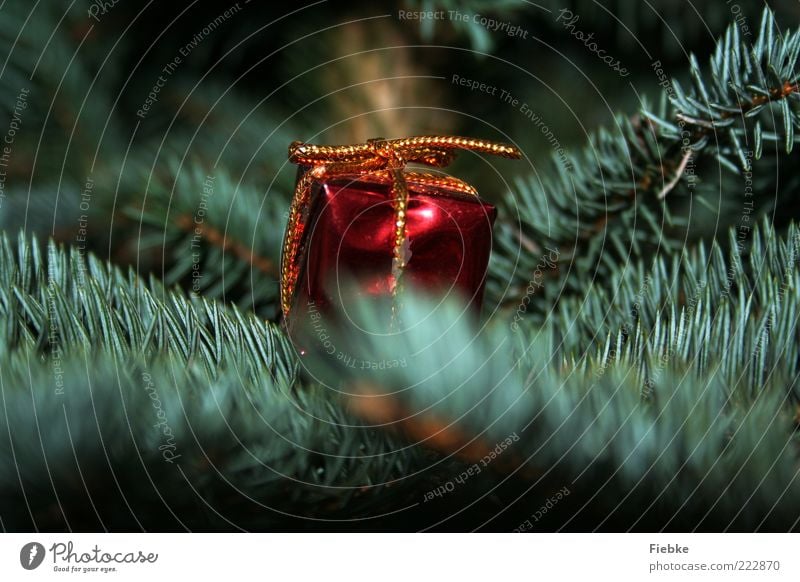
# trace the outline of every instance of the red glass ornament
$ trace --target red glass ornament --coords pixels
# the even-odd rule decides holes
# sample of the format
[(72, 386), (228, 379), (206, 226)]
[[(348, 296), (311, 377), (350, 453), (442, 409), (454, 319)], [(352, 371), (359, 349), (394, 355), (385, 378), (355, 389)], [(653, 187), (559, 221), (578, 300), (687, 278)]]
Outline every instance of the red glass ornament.
[[(366, 297), (391, 299), (396, 278), (392, 272), (396, 214), (392, 196), (392, 181), (380, 173), (343, 175), (315, 181), (311, 187), (308, 214), (304, 217), (296, 263), (297, 280), (291, 300), (292, 307), (286, 322), (288, 331), (294, 339), (310, 330), (321, 315), (341, 321), (354, 293)], [(408, 190), (404, 250), (405, 264), (401, 277), (403, 290), (410, 287), (438, 296), (454, 294), (479, 309), (492, 243), (492, 226), (497, 213), (494, 206), (478, 198), (472, 189), (458, 180), (409, 173), (405, 173)]]

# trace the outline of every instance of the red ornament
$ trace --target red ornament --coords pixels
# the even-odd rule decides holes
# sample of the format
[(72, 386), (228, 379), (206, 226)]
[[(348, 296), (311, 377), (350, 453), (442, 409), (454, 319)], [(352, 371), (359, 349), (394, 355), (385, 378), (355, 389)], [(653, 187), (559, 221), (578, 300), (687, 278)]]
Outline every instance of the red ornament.
[(470, 149), (515, 158), (520, 154), (514, 147), (463, 138), (423, 137), (400, 140), (374, 140), (358, 146), (317, 146), (295, 143), (290, 147), (290, 159), (302, 165), (284, 241), (281, 294), (284, 319), (294, 340), (308, 332), (323, 314), (341, 320), (354, 288), (359, 296), (392, 299), (396, 306), (405, 285), (436, 295), (455, 294), (479, 308), (491, 246), (491, 232), (496, 213), (494, 206), (479, 199), (474, 188), (457, 179), (405, 171), (407, 161), (442, 167), (451, 161), (455, 148)]

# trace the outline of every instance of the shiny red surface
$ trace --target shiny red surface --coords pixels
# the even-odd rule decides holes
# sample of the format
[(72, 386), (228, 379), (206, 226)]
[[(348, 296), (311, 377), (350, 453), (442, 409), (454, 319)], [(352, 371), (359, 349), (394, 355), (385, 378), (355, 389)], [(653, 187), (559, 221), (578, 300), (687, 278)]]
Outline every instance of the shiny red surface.
[[(300, 273), (290, 319), (307, 317), (309, 301), (319, 313), (340, 314), (345, 292), (349, 302), (352, 289), (343, 287), (347, 281), (357, 281), (356, 294), (391, 297), (391, 275), (395, 215), (391, 202), (391, 184), (362, 181), (355, 177), (338, 177), (314, 186), (308, 221), (302, 244)], [(438, 296), (455, 293), (479, 308), (482, 299), (483, 285), (491, 248), (492, 225), (496, 215), (495, 207), (472, 196), (455, 191), (410, 185), (406, 227), (409, 256), (401, 281), (405, 288), (412, 286)]]

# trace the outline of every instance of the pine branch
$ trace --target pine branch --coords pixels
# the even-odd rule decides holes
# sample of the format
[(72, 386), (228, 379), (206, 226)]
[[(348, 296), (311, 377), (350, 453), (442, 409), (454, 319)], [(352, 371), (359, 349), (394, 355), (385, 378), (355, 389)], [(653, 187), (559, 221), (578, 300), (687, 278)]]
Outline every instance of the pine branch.
[[(0, 513), (4, 527), (14, 530), (269, 529), (281, 530), (314, 527), (327, 519), (333, 529), (360, 517), (367, 528), (379, 514), (406, 506), (428, 476), (419, 473), (425, 458), (420, 450), (402, 447), (388, 435), (360, 423), (344, 410), (334, 392), (311, 384), (298, 391), (295, 385), (296, 364), (286, 339), (274, 325), (205, 299), (191, 299), (96, 260), (49, 245), (46, 255), (22, 236), (15, 247), (4, 236), (0, 245), (0, 387), (3, 393), (0, 417)], [(392, 486), (393, 501), (385, 501), (385, 487)]]
[[(692, 132), (692, 150), (699, 151), (709, 149), (723, 164), (732, 165), (725, 155), (735, 153), (744, 172), (752, 169), (742, 141), (747, 144), (750, 131), (756, 160), (762, 156), (764, 140), (783, 140), (786, 153), (791, 153), (794, 142), (794, 127), (800, 124), (797, 108), (798, 99), (797, 64), (800, 53), (800, 31), (781, 33), (771, 10), (765, 9), (763, 13), (759, 33), (753, 46), (741, 39), (739, 26), (731, 25), (722, 39), (718, 43), (710, 62), (711, 75), (704, 75), (694, 55), (690, 55), (691, 90), (685, 90), (678, 81), (673, 80), (670, 94), (675, 117), (679, 125), (666, 122), (657, 115), (649, 115), (650, 119), (659, 124), (667, 138), (677, 142), (686, 128)], [(770, 132), (764, 133), (763, 125), (774, 120), (776, 112), (780, 121)]]
[[(321, 358), (316, 364), (331, 382), (345, 375), (347, 386), (369, 386), (368, 399), (385, 393), (386, 418), (396, 423), (436, 418), (406, 433), (421, 441), (441, 442), (451, 436), (455, 455), (471, 444), (498, 442), (515, 433), (520, 439), (510, 455), (523, 459), (534, 483), (546, 476), (570, 487), (584, 506), (569, 519), (586, 519), (590, 523), (613, 523), (613, 528), (794, 529), (800, 522), (800, 468), (797, 461), (799, 441), (793, 425), (800, 394), (800, 365), (794, 348), (800, 341), (797, 324), (800, 300), (800, 230), (793, 226), (781, 237), (766, 223), (755, 229), (747, 262), (736, 249), (726, 258), (719, 244), (706, 253), (703, 246), (668, 261), (617, 267), (607, 287), (594, 289), (584, 297), (562, 302), (543, 326), (523, 319), (510, 334), (508, 322), (497, 321), (479, 331), (465, 318), (459, 306), (443, 306), (423, 300), (405, 301), (404, 325), (411, 331), (377, 341), (350, 335), (335, 339), (364, 361), (402, 358), (408, 365), (370, 373), (348, 369), (339, 362)], [(353, 316), (368, 328), (380, 315), (365, 308)], [(466, 432), (472, 439), (454, 438)]]
[(278, 311), (278, 279), (277, 270), (285, 213), (288, 203), (284, 197), (273, 191), (266, 194), (251, 184), (238, 182), (223, 168), (205, 171), (200, 163), (182, 168), (177, 160), (172, 160), (150, 183), (143, 207), (127, 209), (127, 216), (145, 226), (138, 247), (157, 252), (166, 258), (167, 269), (164, 276), (166, 284), (181, 284), (184, 289), (211, 298), (218, 298), (236, 303), (241, 309), (253, 309), (265, 317), (274, 319)]
[[(578, 272), (575, 277), (558, 277), (542, 292), (544, 306), (563, 292), (581, 292), (596, 279), (606, 276), (614, 264), (658, 253), (670, 255), (704, 234), (691, 222), (684, 206), (693, 200), (719, 211), (731, 207), (732, 197), (724, 191), (743, 188), (736, 178), (750, 180), (756, 189), (760, 178), (751, 176), (750, 157), (757, 159), (767, 178), (775, 176), (774, 165), (762, 159), (764, 141), (783, 140), (787, 154), (795, 140), (793, 126), (800, 124), (795, 67), (800, 49), (800, 32), (780, 35), (771, 11), (765, 9), (760, 32), (752, 47), (740, 38), (737, 24), (731, 25), (712, 56), (710, 81), (701, 73), (696, 57), (691, 58), (692, 89), (685, 90), (677, 80), (670, 83), (657, 108), (646, 106), (634, 119), (618, 115), (614, 132), (601, 127), (585, 148), (563, 159), (554, 155), (550, 173), (516, 180), (515, 206), (506, 206), (507, 220), (497, 226), (497, 251), (490, 269), (489, 296), (496, 302), (518, 303), (545, 247), (559, 249), (560, 273)], [(536, 241), (536, 253), (525, 252), (522, 240)], [(779, 119), (768, 132), (763, 129), (777, 110)], [(765, 205), (747, 210), (755, 215), (769, 207)], [(770, 152), (771, 161), (776, 163), (780, 152)], [(752, 140), (752, 154), (745, 149)], [(513, 274), (509, 289), (508, 272)]]
[[(55, 531), (275, 530), (346, 527), (349, 520), (360, 520), (367, 528), (384, 507), (407, 504), (417, 480), (395, 481), (420, 469), (419, 454), (401, 448), (381, 431), (364, 427), (332, 404), (326, 391), (306, 391), (290, 396), (280, 391), (266, 374), (246, 381), (234, 368), (217, 373), (213, 379), (197, 368), (163, 360), (140, 363), (122, 362), (105, 353), (74, 355), (42, 362), (27, 350), (3, 359), (0, 381), (4, 395), (0, 410), (0, 509), (4, 527), (18, 532), (39, 529)], [(64, 378), (60, 391), (53, 385), (54, 370)], [(393, 501), (386, 502), (386, 483), (392, 484)]]
[(210, 244), (221, 248), (222, 252), (230, 252), (238, 258), (246, 262), (263, 273), (276, 279), (278, 271), (274, 263), (270, 260), (255, 254), (251, 249), (239, 242), (226, 236), (221, 232), (212, 226), (204, 224), (198, 227), (193, 217), (187, 214), (177, 216), (176, 225), (188, 234), (197, 234)]
[(107, 147), (124, 149), (117, 117), (106, 117), (112, 110), (111, 88), (125, 72), (112, 67), (99, 72), (96, 60), (110, 50), (108, 39), (91, 33), (86, 24), (86, 9), (80, 3), (67, 6), (25, 4), (6, 2), (0, 7), (0, 52), (3, 56), (0, 66), (0, 111), (11, 116), (18, 93), (28, 90), (28, 109), (23, 113), (22, 128), (15, 137), (13, 166), (16, 173), (28, 179), (35, 171), (40, 175), (56, 176), (82, 182), (89, 171), (92, 156), (101, 142)]
[(90, 349), (106, 349), (120, 359), (157, 356), (198, 366), (212, 376), (221, 369), (229, 366), (255, 373), (268, 375), (287, 391), (293, 380), (295, 373), (291, 349), (281, 332), (274, 326), (251, 315), (245, 316), (235, 308), (230, 311), (207, 299), (189, 299), (173, 291), (166, 291), (154, 279), (147, 285), (130, 270), (127, 275), (90, 255), (86, 261), (80, 251), (59, 249), (51, 241), (45, 259), (40, 253), (38, 245), (21, 237), (15, 249), (5, 235), (1, 241), (0, 296), (7, 350), (34, 349), (48, 353)]

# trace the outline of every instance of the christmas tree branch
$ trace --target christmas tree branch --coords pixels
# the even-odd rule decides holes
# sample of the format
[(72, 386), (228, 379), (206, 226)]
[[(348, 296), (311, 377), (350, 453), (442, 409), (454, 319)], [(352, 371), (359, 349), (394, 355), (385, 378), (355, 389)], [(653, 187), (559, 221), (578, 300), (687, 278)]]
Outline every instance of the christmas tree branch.
[[(462, 455), (477, 443), (496, 443), (513, 436), (508, 458), (523, 458), (533, 481), (549, 476), (576, 488), (603, 489), (602, 506), (593, 510), (606, 517), (629, 505), (642, 509), (632, 527), (721, 527), (754, 528), (768, 520), (772, 527), (794, 528), (800, 515), (800, 465), (796, 462), (800, 443), (793, 424), (800, 395), (800, 364), (792, 347), (800, 340), (796, 324), (800, 295), (792, 291), (800, 286), (800, 231), (793, 224), (783, 237), (765, 223), (754, 230), (748, 263), (743, 263), (736, 249), (726, 256), (716, 243), (707, 252), (702, 245), (680, 257), (615, 270), (607, 288), (591, 290), (586, 297), (564, 301), (542, 327), (524, 319), (511, 333), (504, 321), (477, 330), (457, 306), (445, 307), (419, 299), (405, 302), (404, 324), (414, 331), (376, 342), (358, 337), (337, 338), (361, 359), (407, 358), (408, 366), (375, 372), (352, 371), (329, 358), (316, 363), (332, 379), (346, 377), (346, 385), (369, 385), (371, 394), (354, 393), (352, 399), (370, 398), (369, 415), (403, 425), (418, 422), (404, 433), (415, 442), (451, 443), (451, 454)], [(359, 321), (371, 323), (369, 307), (357, 314)], [(718, 499), (710, 510), (706, 500)]]
[[(559, 262), (571, 264), (572, 270), (562, 266), (561, 271), (604, 277), (610, 265), (657, 251), (668, 254), (679, 250), (688, 236), (691, 241), (691, 225), (682, 215), (681, 206), (693, 197), (709, 205), (737, 174), (751, 172), (750, 158), (762, 159), (764, 141), (783, 139), (787, 154), (793, 148), (795, 126), (800, 124), (795, 67), (800, 53), (800, 31), (780, 35), (771, 10), (765, 9), (758, 38), (751, 45), (740, 38), (738, 26), (732, 24), (712, 55), (710, 81), (703, 75), (695, 57), (691, 58), (692, 87), (687, 90), (661, 72), (667, 88), (657, 109), (645, 106), (637, 117), (617, 116), (615, 132), (602, 128), (590, 138), (589, 146), (571, 155), (566, 165), (554, 154), (551, 173), (516, 180), (514, 205), (506, 204), (506, 220), (497, 225), (497, 252), (490, 267), (489, 295), (493, 300), (511, 305), (519, 301), (542, 255), (525, 252), (520, 237), (559, 250)], [(582, 291), (587, 285), (585, 277), (554, 278), (560, 291)], [(718, 170), (712, 172), (709, 163), (721, 164), (730, 171), (717, 182)], [(769, 133), (763, 129), (777, 109), (780, 119)], [(752, 155), (744, 150), (752, 137)], [(774, 168), (765, 166), (765, 174), (774, 174)], [(729, 160), (732, 155), (739, 159), (738, 165)], [(724, 208), (729, 201), (721, 200), (717, 203)], [(509, 289), (508, 272), (513, 273)]]
[(13, 245), (5, 236), (0, 242), (0, 328), (4, 339), (0, 353), (0, 452), (0, 495), (3, 527), (14, 530), (269, 529), (304, 529), (327, 519), (333, 528), (361, 516), (366, 524), (381, 512), (386, 486), (392, 484), (398, 508), (407, 505), (423, 477), (400, 479), (418, 473), (424, 459), (419, 450), (402, 448), (391, 436), (364, 425), (345, 410), (335, 392), (309, 384), (297, 390), (295, 358), (284, 336), (274, 325), (206, 299), (191, 299), (96, 260), (51, 244), (43, 255), (37, 244), (22, 237)]
[(218, 247), (224, 252), (229, 252), (238, 258), (246, 262), (263, 273), (277, 279), (278, 273), (277, 268), (271, 260), (257, 255), (252, 249), (236, 240), (230, 235), (226, 235), (207, 223), (198, 227), (192, 215), (184, 214), (177, 217), (176, 223), (186, 234), (197, 234), (210, 244)]
[(241, 309), (253, 309), (266, 318), (275, 319), (278, 311), (278, 278), (276, 266), (278, 261), (287, 201), (275, 192), (266, 195), (250, 183), (237, 183), (229, 173), (221, 169), (207, 171), (199, 164), (182, 168), (176, 159), (166, 165), (165, 175), (154, 178), (141, 207), (129, 207), (126, 212), (129, 217), (145, 225), (140, 245), (146, 249), (156, 249), (168, 257), (169, 267), (164, 276), (166, 284), (179, 284), (184, 288), (211, 298), (219, 298), (236, 303)]

